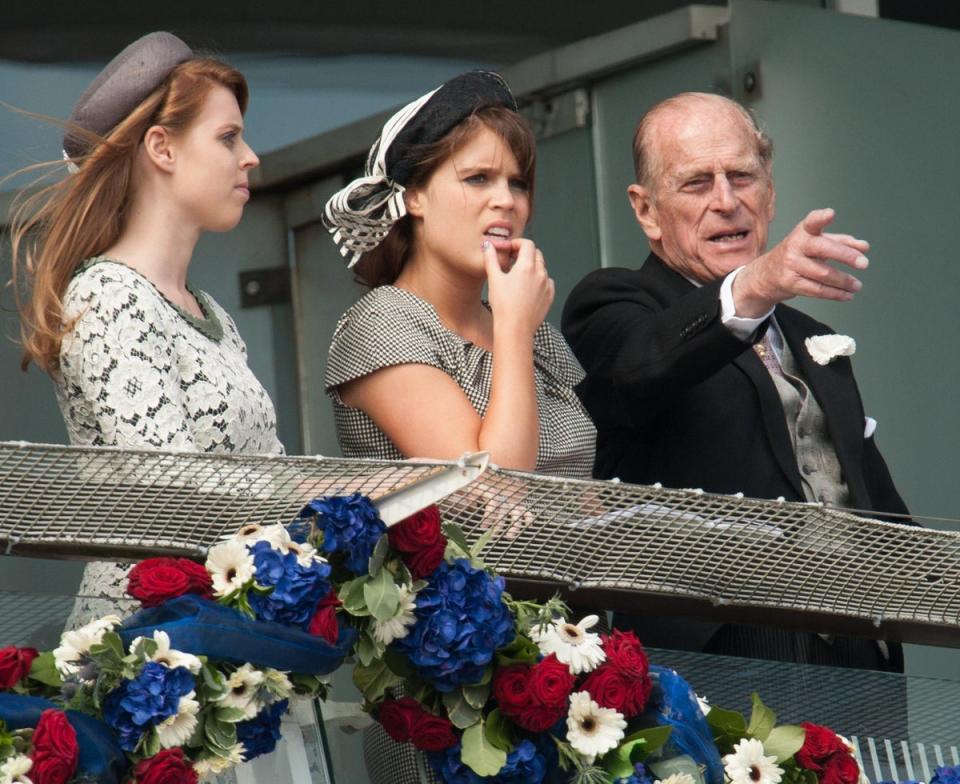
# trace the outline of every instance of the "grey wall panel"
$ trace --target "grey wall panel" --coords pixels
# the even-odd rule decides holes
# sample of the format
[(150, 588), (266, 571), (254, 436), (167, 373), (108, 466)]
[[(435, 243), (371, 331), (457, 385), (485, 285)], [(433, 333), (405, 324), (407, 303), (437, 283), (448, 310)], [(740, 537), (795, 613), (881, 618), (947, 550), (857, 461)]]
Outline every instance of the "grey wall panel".
[(559, 328), (561, 309), (569, 292), (586, 272), (599, 264), (596, 195), (592, 156), (592, 136), (589, 128), (578, 128), (538, 142), (537, 178), (533, 219), (527, 233), (542, 251), (556, 287), (555, 299), (547, 319)]
[[(643, 112), (653, 104), (678, 92), (691, 90), (716, 91), (717, 85), (726, 82), (728, 70), (728, 55), (724, 43), (719, 42), (658, 60), (602, 81), (593, 87), (593, 121), (599, 235), (602, 266), (638, 266), (649, 252), (645, 237), (635, 219), (626, 194), (626, 187), (633, 182), (632, 139), (636, 123)], [(585, 274), (598, 264), (590, 264), (582, 268)]]

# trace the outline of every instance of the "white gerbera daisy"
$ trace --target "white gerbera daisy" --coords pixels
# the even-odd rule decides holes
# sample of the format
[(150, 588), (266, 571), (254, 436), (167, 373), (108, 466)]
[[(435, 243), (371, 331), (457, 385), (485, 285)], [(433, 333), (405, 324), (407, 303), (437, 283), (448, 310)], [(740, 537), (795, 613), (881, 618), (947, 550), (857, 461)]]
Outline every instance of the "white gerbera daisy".
[(726, 778), (733, 784), (779, 784), (784, 771), (776, 764), (777, 760), (775, 756), (764, 756), (764, 750), (762, 742), (756, 739), (743, 739), (738, 743), (734, 745), (734, 752), (723, 757)]
[(232, 746), (226, 757), (222, 757), (213, 755), (202, 758), (193, 763), (194, 770), (201, 780), (207, 780), (225, 772), (235, 765), (245, 761), (245, 749), (243, 744), (239, 743)]
[(388, 620), (373, 619), (371, 626), (371, 633), (375, 641), (387, 645), (397, 639), (402, 639), (408, 635), (410, 626), (416, 622), (414, 611), (416, 609), (415, 592), (411, 590), (404, 584), (399, 586), (399, 602), (396, 614)]
[(14, 755), (3, 762), (0, 766), (0, 781), (3, 784), (32, 784), (32, 780), (26, 775), (31, 769), (33, 764), (31, 759), (24, 755)]
[(253, 557), (242, 542), (235, 540), (231, 540), (214, 546), (209, 551), (205, 566), (211, 575), (214, 594), (219, 597), (228, 595), (241, 588), (248, 582), (254, 579), (256, 570)]
[(80, 670), (84, 659), (89, 653), (91, 647), (101, 642), (104, 635), (120, 624), (122, 619), (115, 615), (108, 615), (102, 618), (94, 620), (79, 629), (66, 632), (61, 636), (60, 646), (54, 650), (55, 665), (61, 676), (66, 677), (77, 674)]
[(558, 660), (568, 665), (572, 675), (590, 672), (606, 659), (606, 655), (601, 646), (599, 635), (589, 631), (599, 620), (597, 615), (588, 615), (575, 625), (562, 618), (544, 626), (534, 625), (530, 635), (544, 656), (555, 654)]
[(622, 714), (613, 709), (600, 707), (591, 697), (589, 692), (581, 691), (570, 695), (570, 707), (567, 719), (567, 740), (575, 750), (585, 757), (588, 763), (592, 765), (597, 757), (616, 747), (623, 737), (627, 724)]
[[(203, 665), (198, 658), (194, 655), (171, 648), (169, 636), (165, 631), (155, 630), (152, 638), (158, 647), (152, 656), (146, 657), (147, 661), (157, 662), (171, 669), (178, 667), (185, 667), (194, 675), (200, 674)], [(135, 650), (142, 641), (150, 638), (136, 637), (131, 644), (131, 650)]]
[(307, 568), (311, 567), (315, 563), (325, 563), (326, 559), (316, 551), (314, 547), (307, 543), (298, 543), (291, 541), (287, 546), (286, 552), (293, 552), (297, 557), (298, 564), (302, 567)]
[(227, 689), (224, 695), (217, 700), (224, 706), (243, 710), (245, 719), (251, 719), (264, 707), (256, 695), (264, 679), (264, 673), (247, 663), (243, 665), (231, 674), (227, 680)]
[(178, 712), (157, 725), (158, 738), (162, 748), (171, 748), (184, 745), (193, 734), (196, 729), (198, 722), (199, 703), (194, 699), (196, 693), (192, 691), (180, 698), (178, 705)]
[(288, 545), (293, 543), (286, 528), (280, 523), (266, 525), (251, 524), (243, 526), (232, 539), (246, 545), (251, 546), (260, 541), (268, 541), (272, 547), (286, 553)]
[(693, 777), (689, 773), (679, 772), (671, 775), (664, 779), (656, 781), (655, 784), (695, 784)]
[(285, 673), (278, 670), (268, 668), (263, 671), (264, 679), (260, 688), (261, 694), (265, 693), (269, 697), (264, 701), (268, 704), (290, 697), (293, 691), (293, 684)]

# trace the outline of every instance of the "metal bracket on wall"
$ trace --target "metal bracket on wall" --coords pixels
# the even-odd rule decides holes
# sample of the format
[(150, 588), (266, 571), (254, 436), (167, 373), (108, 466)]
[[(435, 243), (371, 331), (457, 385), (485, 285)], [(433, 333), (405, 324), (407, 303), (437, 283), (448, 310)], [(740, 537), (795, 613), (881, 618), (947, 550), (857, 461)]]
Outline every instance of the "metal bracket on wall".
[(530, 123), (538, 141), (545, 140), (569, 130), (585, 127), (590, 120), (590, 97), (589, 90), (585, 88), (578, 88), (548, 97), (530, 96), (521, 107), (521, 111)]
[(239, 280), (242, 308), (248, 308), (289, 303), (291, 299), (290, 269), (286, 266), (274, 267), (243, 271), (239, 273)]

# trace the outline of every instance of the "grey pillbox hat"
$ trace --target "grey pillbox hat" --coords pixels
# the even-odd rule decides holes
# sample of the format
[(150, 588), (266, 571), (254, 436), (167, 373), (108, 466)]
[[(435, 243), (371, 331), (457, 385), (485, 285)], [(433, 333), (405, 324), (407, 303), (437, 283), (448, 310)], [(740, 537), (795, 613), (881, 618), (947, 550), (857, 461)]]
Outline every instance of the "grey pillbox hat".
[[(193, 57), (193, 51), (181, 40), (169, 32), (154, 32), (144, 36), (127, 46), (104, 68), (79, 99), (69, 119), (70, 123), (102, 136), (106, 135), (136, 108), (170, 73), (177, 65)], [(71, 134), (68, 129), (63, 141), (64, 153), (71, 158), (88, 153), (88, 141), (78, 134)]]

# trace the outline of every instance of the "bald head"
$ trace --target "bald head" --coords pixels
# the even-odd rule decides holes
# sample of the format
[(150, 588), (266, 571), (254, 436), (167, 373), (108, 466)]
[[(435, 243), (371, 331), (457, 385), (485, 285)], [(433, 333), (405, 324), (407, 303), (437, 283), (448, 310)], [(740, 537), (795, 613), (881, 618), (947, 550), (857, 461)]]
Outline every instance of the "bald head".
[(738, 103), (720, 95), (696, 92), (688, 92), (673, 96), (654, 105), (641, 118), (635, 130), (633, 141), (633, 152), (636, 182), (651, 191), (662, 172), (663, 164), (661, 148), (664, 138), (668, 138), (676, 128), (689, 122), (691, 118), (700, 117), (706, 122), (726, 118), (742, 126), (756, 142), (756, 154), (763, 167), (768, 169), (772, 160), (773, 146), (771, 139), (761, 129), (752, 115)]

